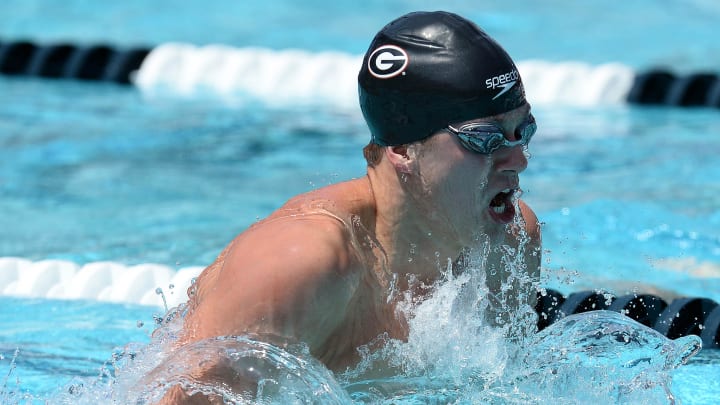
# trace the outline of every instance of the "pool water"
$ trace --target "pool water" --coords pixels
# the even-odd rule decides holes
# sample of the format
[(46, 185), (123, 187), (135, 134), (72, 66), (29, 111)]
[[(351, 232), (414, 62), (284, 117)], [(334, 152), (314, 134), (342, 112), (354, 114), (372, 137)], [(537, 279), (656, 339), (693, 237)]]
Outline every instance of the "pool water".
[[(176, 269), (208, 265), (233, 236), (295, 194), (365, 173), (361, 150), (369, 136), (358, 110), (305, 102), (270, 107), (267, 99), (235, 106), (215, 98), (150, 95), (134, 87), (0, 76), (0, 256), (37, 260), (57, 259), (81, 265), (109, 261), (128, 266), (154, 262)], [(567, 293), (584, 289), (657, 292), (667, 297), (698, 296), (720, 301), (720, 129), (720, 110), (708, 108), (635, 107), (622, 104), (571, 105), (566, 102), (533, 102), (533, 94), (528, 94), (540, 128), (532, 143), (530, 165), (520, 178), (525, 198), (544, 224), (544, 285)], [(150, 46), (172, 41), (274, 49), (299, 48), (312, 53), (333, 50), (351, 57), (362, 54), (372, 34), (386, 21), (408, 10), (436, 8), (431, 2), (327, 2), (295, 3), (192, 1), (183, 3), (130, 1), (116, 4), (9, 0), (0, 5), (0, 38)], [(447, 8), (472, 18), (498, 39), (517, 60), (576, 61), (593, 64), (618, 62), (640, 72), (660, 65), (681, 72), (718, 71), (720, 64), (717, 23), (720, 9), (713, 1), (668, 1), (661, 7), (650, 1), (627, 2), (613, 10), (597, 0), (575, 6), (553, 1), (541, 7), (530, 1), (450, 2)], [(63, 402), (69, 391), (112, 380), (113, 355), (147, 343), (165, 308), (125, 303), (58, 300), (41, 297), (15, 297), (6, 292), (0, 299), (0, 402)], [(473, 382), (455, 385), (479, 396), (444, 393), (428, 380), (401, 381), (405, 391), (388, 382), (374, 384), (374, 391), (363, 388), (362, 379), (339, 379), (344, 399), (413, 403), (422, 399), (521, 403), (525, 396), (509, 394), (501, 380), (517, 371), (509, 365), (506, 377), (485, 376), (496, 385)], [(669, 375), (670, 391), (684, 404), (714, 403), (720, 395), (720, 360), (716, 350), (704, 350)], [(460, 374), (430, 371), (424, 377), (469, 378), (487, 360), (472, 358), (468, 367), (459, 366), (468, 359), (451, 347), (433, 363), (415, 363), (397, 353), (429, 354), (430, 340), (398, 348), (392, 357), (425, 372), (443, 362)], [(474, 347), (478, 337), (456, 331), (463, 347)], [(495, 352), (491, 366), (514, 364)], [(85, 399), (108, 392), (96, 387)], [(609, 368), (602, 369), (608, 382), (615, 382)], [(588, 391), (580, 385), (572, 402)], [(662, 389), (650, 393), (663, 397)]]

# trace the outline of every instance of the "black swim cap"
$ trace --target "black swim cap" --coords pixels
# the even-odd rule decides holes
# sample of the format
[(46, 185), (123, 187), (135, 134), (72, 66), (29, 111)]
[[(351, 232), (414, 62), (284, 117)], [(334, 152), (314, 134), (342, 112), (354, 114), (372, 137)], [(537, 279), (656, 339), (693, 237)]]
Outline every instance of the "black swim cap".
[(360, 106), (372, 134), (372, 142), (385, 146), (406, 144), (426, 138), (451, 123), (500, 114), (514, 109), (526, 103), (523, 85), (514, 62), (502, 47), (473, 23), (455, 14), (444, 12), (415, 12), (403, 16), (386, 25), (374, 38), (366, 54), (358, 77)]

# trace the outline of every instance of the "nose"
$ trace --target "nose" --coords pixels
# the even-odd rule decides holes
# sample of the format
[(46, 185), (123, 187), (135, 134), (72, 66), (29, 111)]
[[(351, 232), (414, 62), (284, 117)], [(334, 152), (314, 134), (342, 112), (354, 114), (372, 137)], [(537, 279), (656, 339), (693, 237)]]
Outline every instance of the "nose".
[(524, 147), (521, 145), (515, 145), (517, 146), (501, 148), (494, 153), (493, 157), (497, 171), (512, 171), (516, 173), (519, 173), (523, 171), (527, 168), (528, 162), (527, 157), (524, 151)]

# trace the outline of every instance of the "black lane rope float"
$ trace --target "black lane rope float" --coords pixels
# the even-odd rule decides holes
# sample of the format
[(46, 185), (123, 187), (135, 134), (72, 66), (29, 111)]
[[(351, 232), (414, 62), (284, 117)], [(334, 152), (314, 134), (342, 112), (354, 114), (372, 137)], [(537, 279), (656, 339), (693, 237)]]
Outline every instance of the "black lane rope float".
[(538, 296), (538, 301), (535, 309), (538, 314), (538, 329), (542, 330), (556, 321), (568, 315), (598, 310), (607, 310), (619, 312), (644, 325), (652, 328), (671, 339), (689, 335), (698, 335), (702, 340), (704, 348), (720, 349), (720, 304), (708, 298), (688, 297), (678, 298), (670, 302), (652, 294), (631, 294), (617, 297), (605, 292), (588, 290), (572, 293), (566, 297), (556, 290), (545, 288)]
[[(64, 43), (42, 45), (27, 41), (0, 41), (0, 74), (115, 82), (122, 84), (132, 84), (131, 73), (138, 70), (146, 56), (151, 52), (152, 48), (142, 47), (118, 49), (108, 45), (76, 45)], [(668, 70), (653, 70), (635, 74), (632, 86), (625, 98), (629, 104), (693, 107), (699, 106), (720, 108), (720, 77), (714, 72), (703, 72), (681, 75), (676, 74)]]
[(667, 70), (655, 70), (636, 75), (631, 89), (627, 97), (628, 103), (637, 104), (681, 106), (704, 106), (720, 108), (720, 79), (717, 74), (706, 72), (678, 76)]
[(78, 46), (70, 44), (39, 45), (26, 41), (0, 42), (0, 73), (7, 75), (17, 75), (53, 78), (88, 80), (113, 82), (123, 84), (131, 84), (131, 73), (139, 69), (146, 56), (150, 53), (151, 49), (145, 48), (116, 49), (107, 45)]

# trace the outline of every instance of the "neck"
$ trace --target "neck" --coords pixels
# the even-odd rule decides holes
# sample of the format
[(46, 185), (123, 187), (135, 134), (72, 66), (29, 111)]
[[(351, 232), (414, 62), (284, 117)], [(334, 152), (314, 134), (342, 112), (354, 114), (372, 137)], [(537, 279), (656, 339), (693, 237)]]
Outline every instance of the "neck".
[(441, 277), (441, 272), (447, 268), (449, 261), (455, 262), (463, 248), (443, 225), (442, 221), (434, 220), (432, 216), (416, 203), (417, 199), (413, 198), (408, 188), (396, 174), (392, 166), (379, 164), (378, 167), (368, 169), (368, 179), (374, 195), (376, 211), (375, 220), (375, 236), (384, 249), (388, 262), (389, 271), (398, 276), (398, 288), (402, 291), (410, 289), (409, 280), (413, 278), (427, 285), (431, 284)]

